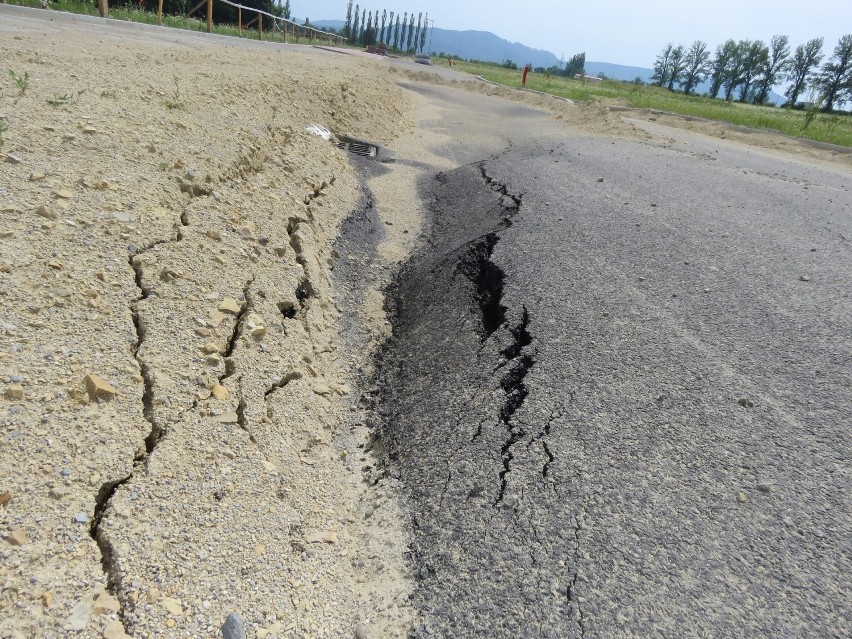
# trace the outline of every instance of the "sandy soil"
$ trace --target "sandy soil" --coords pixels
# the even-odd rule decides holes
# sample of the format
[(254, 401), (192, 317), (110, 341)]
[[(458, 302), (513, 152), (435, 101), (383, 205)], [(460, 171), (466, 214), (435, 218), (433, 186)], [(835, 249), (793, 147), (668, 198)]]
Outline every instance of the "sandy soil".
[(331, 248), (339, 223), (357, 204), (360, 188), (345, 153), (304, 129), (313, 122), (382, 143), (411, 129), (407, 97), (375, 65), (343, 56), (204, 44), (186, 48), (47, 28), (0, 39), (0, 59), (29, 82), (23, 93), (5, 72), (0, 82), (0, 116), (7, 127), (0, 174), (0, 377), (3, 419), (0, 454), (0, 523), (3, 574), (0, 584), (0, 637), (215, 636), (227, 614), (237, 612), (255, 637), (396, 636), (408, 626), (403, 533), (394, 528), (393, 491), (363, 478), (367, 427), (352, 423), (354, 362), (338, 357), (340, 312), (330, 284)]

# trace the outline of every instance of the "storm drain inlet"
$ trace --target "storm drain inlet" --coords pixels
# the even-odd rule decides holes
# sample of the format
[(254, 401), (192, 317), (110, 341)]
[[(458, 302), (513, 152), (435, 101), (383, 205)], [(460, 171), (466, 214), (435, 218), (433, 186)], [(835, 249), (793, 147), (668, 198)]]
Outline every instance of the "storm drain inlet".
[(378, 158), (380, 147), (376, 144), (341, 135), (336, 135), (337, 139), (336, 146), (351, 153), (365, 157)]

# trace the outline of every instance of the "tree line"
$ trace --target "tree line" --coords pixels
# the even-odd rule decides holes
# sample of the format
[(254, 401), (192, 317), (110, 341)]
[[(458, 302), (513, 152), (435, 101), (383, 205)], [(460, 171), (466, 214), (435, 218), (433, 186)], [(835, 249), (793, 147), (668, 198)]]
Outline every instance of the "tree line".
[(428, 13), (418, 12), (416, 24), (414, 12), (399, 12), (384, 10), (374, 10), (361, 9), (359, 4), (355, 4), (353, 9), (353, 0), (348, 1), (345, 22), (340, 34), (352, 44), (372, 45), (382, 43), (397, 50), (404, 50), (410, 53), (424, 50), (429, 22)]
[(712, 57), (707, 43), (697, 40), (688, 48), (669, 43), (656, 58), (651, 83), (675, 91), (675, 85), (686, 94), (693, 94), (697, 86), (709, 80), (711, 84), (707, 95), (715, 99), (721, 95), (729, 102), (736, 97), (739, 101), (763, 105), (768, 103), (770, 88), (783, 82), (789, 83), (784, 95), (788, 99), (784, 106), (797, 107), (800, 97), (806, 96), (806, 102), (814, 107), (830, 113), (839, 103), (852, 102), (852, 35), (842, 36), (830, 57), (823, 63), (823, 38), (815, 38), (791, 50), (788, 36), (777, 35), (772, 37), (768, 45), (761, 40), (729, 40), (717, 46)]

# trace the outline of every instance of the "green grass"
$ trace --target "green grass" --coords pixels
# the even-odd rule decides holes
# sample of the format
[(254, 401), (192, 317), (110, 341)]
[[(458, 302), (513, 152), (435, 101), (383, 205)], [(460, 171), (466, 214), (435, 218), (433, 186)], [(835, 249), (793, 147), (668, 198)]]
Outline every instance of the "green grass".
[[(626, 82), (607, 80), (600, 82), (583, 81), (554, 76), (548, 78), (543, 74), (533, 73), (528, 76), (527, 88), (578, 101), (613, 100), (630, 107), (658, 110), (712, 120), (845, 146), (852, 146), (852, 115), (818, 113), (806, 127), (807, 114), (801, 111), (736, 103), (696, 96), (688, 96), (657, 87), (652, 87)], [(512, 87), (521, 87), (521, 72), (494, 65), (478, 63), (454, 62), (454, 68), (481, 76), (490, 81)]]

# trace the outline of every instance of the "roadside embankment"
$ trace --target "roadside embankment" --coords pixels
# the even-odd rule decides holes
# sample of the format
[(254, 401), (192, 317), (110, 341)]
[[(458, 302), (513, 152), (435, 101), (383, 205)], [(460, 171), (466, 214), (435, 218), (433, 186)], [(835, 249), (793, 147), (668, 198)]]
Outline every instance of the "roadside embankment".
[(331, 279), (332, 245), (342, 220), (359, 205), (362, 189), (345, 153), (304, 130), (312, 122), (382, 143), (412, 128), (405, 96), (383, 72), (362, 61), (291, 48), (246, 49), (214, 43), (184, 47), (178, 35), (107, 27), (99, 34), (44, 22), (37, 30), (11, 20), (4, 27), (0, 56), (13, 72), (0, 78), (0, 119), (5, 125), (0, 176), (0, 385), (0, 500), (0, 636), (154, 637), (215, 635), (228, 612), (240, 613), (253, 636), (347, 636), (381, 622), (388, 636), (405, 625), (405, 583), (386, 579), (386, 573), (403, 574), (398, 547), (372, 547), (371, 512), (391, 496), (364, 484), (360, 461), (367, 429), (348, 427), (355, 361), (339, 357), (341, 305), (336, 302)]

